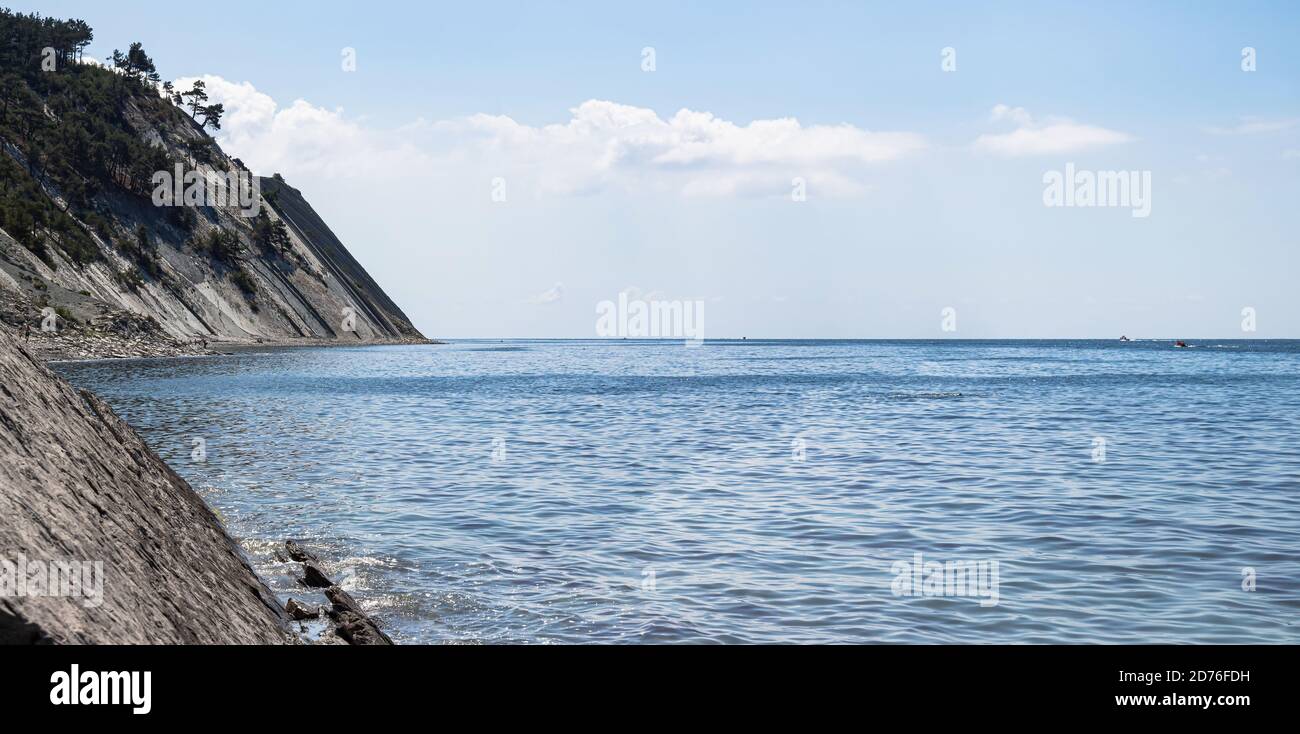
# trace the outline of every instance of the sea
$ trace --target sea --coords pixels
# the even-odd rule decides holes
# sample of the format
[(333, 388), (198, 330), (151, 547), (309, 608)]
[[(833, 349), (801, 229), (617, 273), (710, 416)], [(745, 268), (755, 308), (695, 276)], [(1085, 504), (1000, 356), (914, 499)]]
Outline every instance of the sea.
[(1300, 341), (1190, 340), (1186, 349), (1167, 341), (705, 341), (468, 340), (436, 345), (245, 350), (215, 357), (58, 363), (55, 371), (102, 396), (204, 497), (281, 600), (312, 598), (277, 553), (286, 539), (302, 540), (399, 643), (1300, 643)]

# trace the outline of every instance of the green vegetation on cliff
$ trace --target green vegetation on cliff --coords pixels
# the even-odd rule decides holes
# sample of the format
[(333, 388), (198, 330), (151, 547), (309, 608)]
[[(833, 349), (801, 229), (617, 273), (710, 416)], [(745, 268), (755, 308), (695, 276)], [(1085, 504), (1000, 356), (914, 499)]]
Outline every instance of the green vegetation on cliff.
[[(62, 21), (0, 9), (0, 143), (7, 155), (0, 155), (0, 226), (50, 265), (49, 246), (58, 247), (76, 263), (88, 262), (98, 256), (88, 231), (66, 215), (71, 214), (84, 221), (95, 212), (97, 194), (115, 190), (147, 199), (152, 189), (151, 177), (155, 171), (170, 169), (176, 162), (163, 148), (143, 142), (134, 134), (128, 116), (133, 111), (159, 121), (186, 116), (181, 110), (159, 97), (153, 63), (138, 43), (132, 44), (127, 54), (119, 54), (118, 72), (80, 61), (81, 53), (94, 37), (89, 26), (83, 20)], [(65, 201), (56, 203), (41, 194), (43, 180), (53, 185)]]
[[(36, 325), (50, 309), (67, 309), (66, 331), (119, 334), (121, 324), (156, 321), (149, 338), (158, 340), (344, 338), (350, 341), (420, 337), (415, 329), (300, 197), (280, 179), (259, 179), (240, 161), (227, 155), (210, 135), (221, 128), (225, 110), (200, 80), (184, 90), (162, 81), (154, 61), (138, 41), (111, 55), (107, 68), (82, 56), (95, 34), (87, 23), (0, 11), (0, 323)], [(359, 314), (357, 330), (343, 329), (345, 314)], [(83, 358), (87, 351), (79, 347), (69, 353)], [(57, 342), (62, 332), (40, 337)]]

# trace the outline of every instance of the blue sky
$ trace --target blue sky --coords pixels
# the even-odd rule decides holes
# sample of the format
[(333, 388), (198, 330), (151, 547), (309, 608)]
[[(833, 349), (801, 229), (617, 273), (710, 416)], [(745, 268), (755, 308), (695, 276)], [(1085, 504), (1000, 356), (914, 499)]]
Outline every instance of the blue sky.
[[(230, 110), (222, 144), (260, 173), (279, 171), (297, 187), (427, 334), (448, 337), (593, 337), (596, 305), (627, 289), (648, 299), (705, 301), (708, 337), (1300, 337), (1296, 205), (1300, 187), (1300, 7), (1293, 3), (698, 3), (248, 3), (115, 5), (42, 1), (45, 15), (85, 18), (97, 31), (92, 56), (141, 40), (167, 79), (206, 77)], [(1151, 177), (1151, 216), (1134, 218), (1128, 209), (1044, 207), (1044, 174), (1069, 164), (1089, 171), (1147, 171)], [(1241, 309), (1256, 308), (1258, 332), (1241, 332)], [(957, 332), (940, 331), (944, 307), (957, 310)], [(340, 68), (343, 48), (356, 49), (356, 72)], [(807, 201), (792, 201), (793, 178), (807, 181)], [(955, 48), (956, 71), (941, 70), (943, 48)], [(1243, 72), (1241, 53), (1255, 48), (1256, 71)], [(504, 180), (506, 201), (491, 200), (492, 180)], [(654, 47), (655, 71), (642, 70), (644, 47)]]

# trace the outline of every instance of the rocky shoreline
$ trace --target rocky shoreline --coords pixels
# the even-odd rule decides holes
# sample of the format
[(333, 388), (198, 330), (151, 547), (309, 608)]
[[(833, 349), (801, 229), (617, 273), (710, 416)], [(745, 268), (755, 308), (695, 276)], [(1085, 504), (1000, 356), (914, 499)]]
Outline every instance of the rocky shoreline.
[[(55, 376), (46, 365), (62, 361), (191, 357), (282, 347), (428, 344), (422, 335), (302, 195), (278, 173), (263, 178), (222, 150), (207, 128), (220, 129), (221, 105), (185, 110), (179, 90), (161, 89), (154, 61), (135, 42), (130, 62), (82, 63), (80, 51), (96, 36), (87, 22), (0, 10), (0, 56), (5, 60), (0, 125), (0, 474), (0, 642), (268, 644), (295, 640), (287, 614), (201, 497), (98, 398)], [(325, 587), (329, 618), (345, 641), (387, 639), (344, 591)], [(206, 183), (180, 194), (182, 180)]]
[(305, 639), (312, 632), (304, 622), (311, 620), (328, 620), (329, 624), (313, 641), (318, 644), (388, 645), (394, 644), (356, 600), (328, 577), (319, 557), (303, 548), (298, 542), (290, 540), (285, 543), (285, 555), (277, 554), (277, 560), (301, 563), (302, 574), (296, 578), (304, 590), (317, 590), (328, 601), (328, 606), (310, 606), (291, 597), (286, 604), (286, 612), (290, 619), (300, 623), (299, 632)]
[[(393, 644), (353, 598), (326, 576), (319, 558), (291, 540), (283, 553), (304, 568), (299, 582), (308, 593), (322, 593), (327, 604), (317, 610), (293, 598), (285, 609), (252, 567), (242, 549), (192, 487), (153, 452), (135, 431), (93, 393), (75, 389), (44, 365), (48, 354), (79, 355), (80, 351), (27, 349), (20, 336), (0, 327), (0, 644)], [(313, 616), (327, 623), (320, 635), (311, 636), (302, 621)], [(129, 356), (179, 356), (136, 348)]]
[(64, 331), (54, 334), (33, 330), (23, 341), (23, 347), (45, 362), (124, 359), (193, 357), (229, 354), (243, 350), (262, 348), (405, 345), (440, 344), (444, 342), (422, 338), (372, 338), (353, 342), (339, 339), (318, 339), (308, 338), (289, 340), (244, 339), (199, 340), (182, 342), (157, 335), (131, 337), (106, 332)]

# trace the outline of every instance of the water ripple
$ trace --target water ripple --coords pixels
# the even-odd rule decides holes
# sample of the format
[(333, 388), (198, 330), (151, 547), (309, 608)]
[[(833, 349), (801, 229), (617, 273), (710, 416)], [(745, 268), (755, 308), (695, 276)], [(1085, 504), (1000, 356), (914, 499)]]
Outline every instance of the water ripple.
[[(301, 593), (274, 548), (285, 538), (303, 538), (400, 642), (914, 642), (1298, 642), (1300, 601), (1300, 343), (1213, 341), (1180, 351), (1163, 342), (717, 342), (695, 350), (664, 342), (492, 341), (424, 347), (275, 350), (217, 358), (58, 365), (69, 378), (104, 395), (217, 509), (280, 596)], [(194, 460), (195, 439), (203, 439), (207, 459)], [(969, 588), (945, 587), (949, 578), (971, 579)]]

